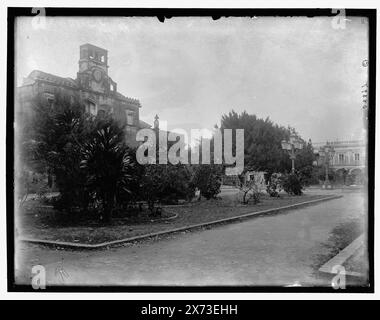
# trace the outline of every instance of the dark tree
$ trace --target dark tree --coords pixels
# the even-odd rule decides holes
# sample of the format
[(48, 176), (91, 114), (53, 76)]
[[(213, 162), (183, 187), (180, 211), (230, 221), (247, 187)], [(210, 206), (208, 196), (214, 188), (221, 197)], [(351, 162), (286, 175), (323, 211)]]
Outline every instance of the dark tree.
[[(251, 115), (244, 111), (240, 115), (234, 111), (231, 112), (222, 116), (221, 123), (221, 129), (244, 129), (244, 141), (245, 163), (246, 170), (266, 171), (266, 178), (269, 179), (272, 173), (277, 172), (285, 173), (291, 171), (291, 162), (287, 153), (281, 148), (281, 141), (289, 139), (290, 133), (295, 129), (290, 127), (286, 128), (273, 123), (269, 118), (261, 119), (255, 115)], [(295, 166), (298, 171), (305, 167), (311, 166), (314, 160), (313, 148), (310, 140), (308, 144), (303, 140), (304, 148), (298, 152)], [(235, 150), (234, 141), (233, 142), (233, 150)]]
[(131, 174), (132, 159), (133, 155), (129, 149), (125, 144), (125, 131), (111, 118), (101, 119), (97, 124), (97, 127), (92, 139), (82, 147), (81, 154), (82, 154), (81, 169), (85, 172), (86, 182), (86, 187), (89, 192), (92, 201), (100, 204), (101, 211), (104, 217), (105, 221), (110, 221), (112, 212), (116, 205), (116, 198), (121, 191), (125, 195), (131, 193), (130, 187), (130, 183), (132, 179)]
[(88, 119), (84, 113), (84, 107), (79, 101), (66, 95), (56, 94), (55, 99), (53, 104), (49, 103), (44, 97), (40, 95), (35, 98), (32, 104), (32, 116), (23, 119), (25, 125), (21, 134), (21, 145), (22, 163), (30, 168), (31, 171), (50, 175), (54, 175), (57, 187), (60, 192), (61, 201), (60, 202), (67, 210), (76, 206), (85, 207), (88, 198), (85, 192), (85, 175), (80, 171), (81, 151), (82, 146), (89, 137), (93, 129), (93, 122)]

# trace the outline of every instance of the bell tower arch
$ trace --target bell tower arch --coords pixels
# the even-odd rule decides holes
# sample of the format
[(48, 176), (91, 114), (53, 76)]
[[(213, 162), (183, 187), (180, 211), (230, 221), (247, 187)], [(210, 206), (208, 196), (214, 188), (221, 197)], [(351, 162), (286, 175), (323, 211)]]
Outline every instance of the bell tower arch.
[(102, 48), (86, 43), (88, 44), (80, 45), (79, 73), (95, 67), (100, 69), (108, 75), (108, 51)]
[(111, 85), (116, 88), (116, 84), (109, 78), (108, 73), (108, 51), (104, 49), (88, 43), (80, 46), (80, 50), (79, 69), (77, 76), (81, 88), (105, 94), (110, 93)]

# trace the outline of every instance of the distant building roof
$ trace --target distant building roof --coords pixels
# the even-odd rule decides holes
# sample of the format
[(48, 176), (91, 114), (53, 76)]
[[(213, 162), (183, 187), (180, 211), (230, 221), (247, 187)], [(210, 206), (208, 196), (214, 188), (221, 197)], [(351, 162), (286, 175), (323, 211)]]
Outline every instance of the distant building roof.
[(129, 103), (135, 104), (136, 106), (141, 107), (141, 105), (138, 99), (136, 99), (124, 96), (124, 95), (118, 92), (114, 92), (116, 93), (113, 93), (116, 97), (117, 98), (121, 100), (123, 100)]
[[(61, 77), (48, 73), (38, 70), (34, 70), (23, 80), (23, 86), (28, 85), (34, 84), (36, 81), (40, 80), (44, 81), (49, 82), (58, 86), (64, 86), (69, 87), (75, 89), (79, 89), (77, 81), (69, 77), (65, 78)], [(117, 99), (136, 105), (138, 107), (142, 107), (138, 99), (127, 97), (122, 94), (118, 92), (111, 92)]]
[(139, 120), (139, 124), (140, 128), (150, 128), (153, 127), (149, 124), (141, 120)]
[[(365, 146), (366, 144), (367, 143), (363, 140), (336, 140), (334, 141), (328, 141), (329, 146), (330, 145), (334, 147), (340, 147), (357, 146)], [(328, 142), (314, 142), (312, 143), (313, 147), (321, 147), (326, 145), (327, 143)]]
[(67, 77), (69, 78), (64, 78), (38, 70), (33, 70), (24, 81), (23, 85), (28, 85), (33, 83), (37, 80), (41, 80), (53, 83), (57, 85), (59, 85), (71, 87), (77, 89), (78, 87), (77, 83), (74, 79)]

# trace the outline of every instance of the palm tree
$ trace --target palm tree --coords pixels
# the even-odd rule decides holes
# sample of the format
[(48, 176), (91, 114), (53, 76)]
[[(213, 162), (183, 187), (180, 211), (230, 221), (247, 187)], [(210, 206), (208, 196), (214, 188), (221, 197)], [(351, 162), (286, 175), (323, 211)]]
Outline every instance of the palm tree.
[(87, 181), (86, 185), (95, 203), (100, 203), (103, 211), (101, 215), (106, 221), (110, 221), (112, 216), (112, 212), (116, 204), (116, 195), (120, 190), (128, 194), (130, 193), (130, 183), (132, 178), (129, 173), (132, 165), (129, 149), (124, 142), (124, 130), (111, 120), (106, 120), (100, 122), (92, 140), (83, 146), (82, 151), (82, 156), (81, 167), (86, 173)]

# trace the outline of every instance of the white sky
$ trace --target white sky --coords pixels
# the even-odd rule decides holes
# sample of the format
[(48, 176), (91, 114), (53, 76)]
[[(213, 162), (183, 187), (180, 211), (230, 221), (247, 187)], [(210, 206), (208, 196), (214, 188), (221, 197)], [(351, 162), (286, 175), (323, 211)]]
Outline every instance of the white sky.
[(209, 128), (220, 122), (221, 115), (233, 109), (240, 112), (244, 110), (264, 118), (268, 116), (277, 124), (294, 126), (305, 140), (310, 138), (315, 142), (339, 139), (344, 140), (360, 138), (362, 131), (362, 98), (361, 87), (367, 80), (367, 70), (362, 65), (362, 61), (368, 58), (368, 46), (367, 23), (360, 18), (348, 18), (345, 29), (333, 28), (332, 18), (224, 18), (214, 21), (210, 18), (173, 18), (162, 23), (156, 18), (46, 18), (45, 28), (34, 23), (31, 18), (19, 18), (16, 28), (16, 72), (17, 86), (34, 69), (65, 77), (75, 78), (78, 70), (79, 45), (89, 43), (108, 49), (109, 58), (109, 74), (118, 84), (118, 91), (127, 96), (140, 99), (141, 104), (140, 119), (152, 124), (154, 116), (158, 112), (160, 119), (168, 121), (169, 128)]

